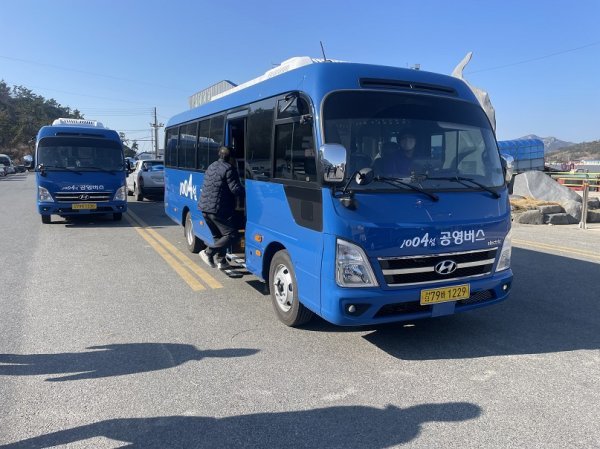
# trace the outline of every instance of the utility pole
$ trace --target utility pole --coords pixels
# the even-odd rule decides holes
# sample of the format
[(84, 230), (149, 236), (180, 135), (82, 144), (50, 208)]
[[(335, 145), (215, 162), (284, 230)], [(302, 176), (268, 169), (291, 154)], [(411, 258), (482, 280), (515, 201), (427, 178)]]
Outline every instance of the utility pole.
[(153, 136), (154, 146), (154, 159), (158, 158), (158, 128), (162, 127), (165, 125), (162, 123), (158, 123), (157, 120), (157, 110), (155, 106), (154, 109), (154, 122), (149, 124), (154, 130)]

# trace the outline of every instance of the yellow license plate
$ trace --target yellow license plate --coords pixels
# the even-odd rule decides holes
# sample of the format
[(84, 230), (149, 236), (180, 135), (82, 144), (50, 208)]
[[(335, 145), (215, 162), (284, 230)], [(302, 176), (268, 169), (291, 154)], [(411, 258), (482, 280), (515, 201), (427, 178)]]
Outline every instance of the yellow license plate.
[(74, 203), (76, 204), (72, 204), (72, 209), (75, 210), (92, 210), (97, 209), (97, 204), (95, 203)]
[(421, 290), (420, 301), (420, 305), (426, 305), (458, 300), (467, 299), (470, 297), (470, 284), (463, 284), (449, 287)]

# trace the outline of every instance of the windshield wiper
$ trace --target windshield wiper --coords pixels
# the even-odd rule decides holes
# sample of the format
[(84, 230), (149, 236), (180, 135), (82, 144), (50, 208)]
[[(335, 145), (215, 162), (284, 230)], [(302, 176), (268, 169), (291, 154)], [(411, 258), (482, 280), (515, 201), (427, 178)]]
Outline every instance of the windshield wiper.
[(434, 201), (438, 201), (439, 197), (435, 194), (427, 191), (421, 188), (409, 183), (404, 182), (397, 178), (376, 176), (373, 180), (386, 183), (397, 187), (400, 185), (407, 187), (413, 190), (426, 195)]
[(449, 176), (447, 177), (427, 177), (424, 179), (431, 180), (446, 180), (456, 182), (468, 187), (473, 187), (464, 182), (469, 182), (492, 194), (497, 199), (502, 196), (497, 192), (491, 188), (483, 184), (476, 181), (471, 178), (459, 176)]
[(58, 170), (64, 170), (72, 172), (81, 175), (81, 172), (72, 168), (64, 166), (57, 166), (53, 165), (39, 164), (38, 168), (42, 171), (48, 169), (48, 168)]
[(87, 166), (85, 167), (81, 167), (83, 168), (92, 170), (96, 170), (112, 174), (113, 176), (114, 174), (114, 172), (118, 170), (117, 169), (113, 169), (113, 170), (99, 167), (91, 166)]

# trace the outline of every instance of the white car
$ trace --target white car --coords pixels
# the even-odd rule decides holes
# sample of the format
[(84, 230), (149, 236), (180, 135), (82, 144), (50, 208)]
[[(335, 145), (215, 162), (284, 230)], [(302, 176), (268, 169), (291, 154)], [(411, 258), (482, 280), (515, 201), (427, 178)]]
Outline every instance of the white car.
[(150, 160), (138, 160), (133, 171), (127, 176), (127, 185), (128, 195), (134, 195), (137, 201), (142, 201), (144, 197), (151, 196), (164, 196), (164, 160), (152, 159)]

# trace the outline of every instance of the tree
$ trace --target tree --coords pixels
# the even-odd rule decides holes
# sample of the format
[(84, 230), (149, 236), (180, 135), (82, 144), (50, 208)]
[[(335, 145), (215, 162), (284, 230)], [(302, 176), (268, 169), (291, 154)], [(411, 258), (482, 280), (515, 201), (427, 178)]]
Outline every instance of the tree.
[(1, 79), (0, 84), (0, 152), (7, 154), (16, 160), (22, 160), (23, 156), (31, 151), (31, 142), (35, 137), (40, 127), (51, 123), (56, 119), (61, 117), (74, 118), (83, 118), (82, 114), (76, 109), (72, 111), (69, 107), (64, 107), (52, 98), (48, 100), (23, 86), (15, 86), (11, 88)]

